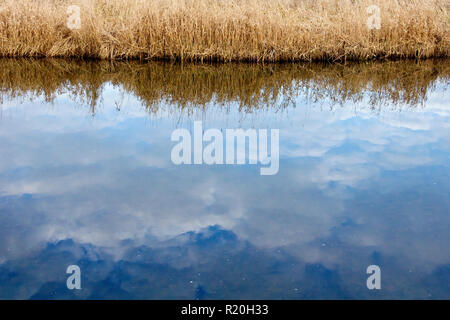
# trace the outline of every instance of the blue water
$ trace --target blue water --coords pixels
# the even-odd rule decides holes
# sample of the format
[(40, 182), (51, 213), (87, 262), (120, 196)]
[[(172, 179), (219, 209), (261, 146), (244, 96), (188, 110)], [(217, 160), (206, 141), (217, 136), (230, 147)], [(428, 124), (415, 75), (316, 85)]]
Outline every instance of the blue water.
[[(90, 107), (62, 91), (50, 103), (41, 94), (29, 100), (25, 94), (5, 97), (0, 109), (0, 299), (350, 299), (450, 299), (450, 110), (448, 82), (440, 80), (428, 91), (423, 105), (415, 107), (385, 103), (375, 110), (369, 106), (369, 98), (336, 106), (328, 99), (312, 102), (300, 93), (282, 108), (269, 107), (249, 112), (239, 108), (239, 101), (229, 101), (224, 108), (211, 100), (205, 108), (193, 108), (188, 112), (170, 101), (159, 101), (160, 112), (148, 112), (137, 96), (118, 84), (102, 83), (99, 104), (93, 117)], [(201, 120), (205, 128), (280, 129), (280, 154), (279, 173), (271, 176), (260, 175), (259, 165), (173, 165), (170, 156), (172, 147), (171, 134), (177, 127), (192, 130), (194, 120)], [(81, 290), (69, 290), (66, 285), (68, 265), (78, 265), (81, 270)], [(366, 285), (368, 265), (378, 265), (381, 271), (381, 289), (369, 290)]]

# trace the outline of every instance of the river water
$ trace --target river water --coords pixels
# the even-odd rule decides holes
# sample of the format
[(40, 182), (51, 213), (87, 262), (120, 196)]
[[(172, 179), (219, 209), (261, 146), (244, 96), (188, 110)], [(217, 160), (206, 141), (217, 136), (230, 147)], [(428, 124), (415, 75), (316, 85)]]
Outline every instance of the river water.
[[(376, 299), (381, 298), (450, 299), (450, 71), (448, 60), (370, 63), (337, 65), (315, 64), (290, 64), (268, 65), (242, 64), (208, 65), (124, 62), (88, 62), (61, 60), (0, 60), (0, 299)], [(278, 170), (269, 175), (261, 175), (262, 163), (226, 164), (174, 164), (172, 153), (177, 142), (170, 139), (175, 132), (188, 132), (194, 140), (196, 123), (202, 125), (201, 134), (215, 128), (226, 139), (226, 129), (279, 132), (278, 140), (271, 140), (268, 150), (278, 142)], [(66, 270), (71, 264), (80, 267), (81, 289), (68, 290)], [(379, 266), (380, 289), (369, 289), (367, 267)]]

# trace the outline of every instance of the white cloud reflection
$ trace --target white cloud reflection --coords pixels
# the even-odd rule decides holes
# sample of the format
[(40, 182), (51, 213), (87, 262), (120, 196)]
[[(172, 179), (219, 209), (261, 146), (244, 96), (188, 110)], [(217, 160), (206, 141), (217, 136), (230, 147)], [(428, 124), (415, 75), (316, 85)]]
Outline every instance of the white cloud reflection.
[[(233, 166), (213, 167), (203, 166), (175, 167), (170, 160), (170, 133), (177, 124), (176, 117), (164, 115), (151, 119), (146, 111), (139, 107), (135, 97), (127, 96), (120, 112), (114, 110), (114, 102), (121, 94), (118, 89), (107, 86), (103, 98), (104, 104), (93, 119), (84, 107), (76, 107), (64, 96), (57, 99), (54, 105), (32, 103), (16, 104), (12, 101), (4, 105), (0, 122), (0, 238), (0, 263), (42, 248), (46, 243), (66, 239), (106, 248), (119, 259), (126, 246), (153, 245), (191, 231), (199, 231), (209, 226), (219, 225), (259, 248), (285, 247), (308, 262), (320, 262), (326, 265), (335, 265), (347, 257), (342, 253), (346, 247), (359, 248), (368, 247), (390, 255), (402, 256), (411, 264), (434, 266), (450, 262), (448, 199), (444, 198), (450, 184), (441, 177), (449, 176), (450, 130), (450, 108), (447, 95), (440, 90), (430, 94), (426, 107), (399, 111), (387, 108), (377, 113), (361, 105), (350, 105), (329, 111), (297, 102), (297, 108), (278, 113), (242, 117), (238, 112), (194, 114), (192, 118), (202, 118), (208, 127), (271, 127), (280, 129), (280, 173), (273, 177), (261, 177), (253, 166)], [(335, 250), (328, 249), (334, 240)], [(189, 125), (189, 119), (181, 123)]]

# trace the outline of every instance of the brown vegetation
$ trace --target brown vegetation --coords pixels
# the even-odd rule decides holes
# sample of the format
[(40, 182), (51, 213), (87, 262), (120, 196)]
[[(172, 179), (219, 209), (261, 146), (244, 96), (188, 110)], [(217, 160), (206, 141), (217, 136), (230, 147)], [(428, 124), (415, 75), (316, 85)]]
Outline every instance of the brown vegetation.
[[(394, 58), (415, 58), (448, 57), (450, 51), (449, 0), (0, 0), (0, 56), (16, 57), (20, 56), (75, 57), (110, 59), (157, 59), (225, 61), (273, 61), (322, 60), (334, 61)], [(81, 9), (81, 28), (72, 30), (67, 27), (67, 9), (69, 5), (78, 5)], [(381, 11), (381, 29), (370, 29), (366, 26), (369, 14), (366, 10), (369, 5), (378, 5)]]
[(237, 63), (221, 64), (176, 64), (160, 62), (141, 63), (136, 61), (127, 62), (105, 61), (72, 61), (65, 59), (0, 59), (0, 100), (15, 98), (25, 100), (41, 97), (51, 101), (62, 93), (69, 93), (75, 101), (90, 105), (92, 112), (101, 105), (102, 90), (107, 83), (119, 86), (122, 90), (139, 98), (143, 105), (151, 112), (157, 112), (162, 106), (172, 106), (177, 109), (205, 107), (211, 102), (228, 109), (233, 102), (239, 105), (241, 111), (250, 112), (268, 107), (281, 107), (295, 104), (297, 95), (311, 102), (332, 101), (326, 104), (326, 108), (369, 99), (368, 105), (376, 111), (381, 109), (386, 105), (397, 108), (421, 106), (425, 101), (428, 93), (438, 83), (446, 85), (450, 78), (450, 65), (446, 59), (418, 61), (394, 61), (338, 64), (316, 63), (272, 64), (242, 64)]

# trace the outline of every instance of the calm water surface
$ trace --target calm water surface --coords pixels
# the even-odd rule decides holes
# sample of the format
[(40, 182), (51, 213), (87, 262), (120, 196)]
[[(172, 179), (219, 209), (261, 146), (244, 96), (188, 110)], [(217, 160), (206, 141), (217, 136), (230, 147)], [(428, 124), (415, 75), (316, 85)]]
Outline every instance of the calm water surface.
[[(287, 65), (195, 65), (17, 60), (0, 60), (0, 299), (220, 299), (224, 298), (321, 299), (374, 299), (383, 298), (450, 299), (450, 70), (448, 61), (396, 62), (338, 65), (303, 64)], [(280, 161), (278, 175), (261, 176), (258, 165), (173, 165), (170, 156), (174, 143), (170, 139), (173, 129), (186, 128), (192, 132), (194, 120), (201, 120), (205, 128), (280, 129)], [(67, 266), (78, 265), (82, 273), (82, 290), (67, 290)], [(381, 290), (368, 290), (366, 268), (373, 264), (381, 267)]]

